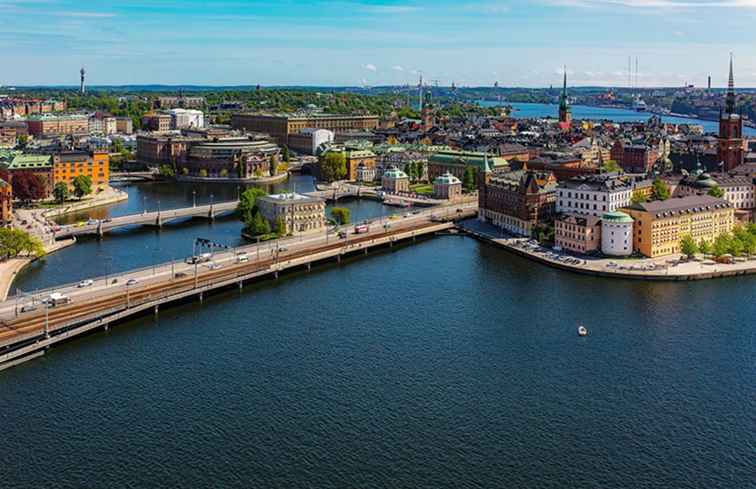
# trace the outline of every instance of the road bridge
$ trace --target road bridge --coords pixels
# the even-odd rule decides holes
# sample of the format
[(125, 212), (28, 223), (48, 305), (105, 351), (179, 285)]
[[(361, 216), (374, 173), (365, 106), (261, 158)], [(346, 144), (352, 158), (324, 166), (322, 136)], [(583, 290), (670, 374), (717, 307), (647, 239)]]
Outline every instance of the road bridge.
[(238, 200), (174, 209), (152, 211), (100, 220), (91, 220), (85, 223), (61, 226), (54, 232), (54, 239), (60, 239), (83, 235), (96, 235), (101, 236), (105, 233), (117, 228), (136, 225), (147, 225), (160, 227), (167, 222), (177, 219), (199, 217), (213, 219), (219, 215), (234, 211), (238, 205)]
[(112, 183), (125, 182), (133, 182), (154, 181), (159, 177), (159, 173), (152, 171), (145, 171), (143, 172), (114, 172), (110, 173), (109, 181)]
[[(352, 226), (329, 229), (315, 235), (288, 238), (267, 243), (246, 246), (214, 255), (211, 262), (203, 263), (172, 262), (108, 277), (94, 277), (82, 287), (72, 284), (12, 297), (0, 304), (0, 370), (39, 356), (54, 344), (98, 328), (108, 328), (113, 323), (146, 311), (157, 313), (161, 305), (194, 298), (201, 300), (209, 292), (230, 287), (242, 287), (246, 281), (268, 276), (277, 278), (279, 273), (288, 269), (304, 268), (310, 270), (312, 265), (325, 260), (340, 260), (346, 255), (367, 254), (371, 248), (393, 246), (397, 243), (449, 230), (455, 226), (454, 220), (471, 217), (478, 213), (475, 203), (431, 209), (402, 217), (375, 219), (369, 222), (369, 232), (357, 234)], [(52, 307), (43, 300), (62, 293), (70, 302)], [(339, 232), (347, 234), (342, 238)]]

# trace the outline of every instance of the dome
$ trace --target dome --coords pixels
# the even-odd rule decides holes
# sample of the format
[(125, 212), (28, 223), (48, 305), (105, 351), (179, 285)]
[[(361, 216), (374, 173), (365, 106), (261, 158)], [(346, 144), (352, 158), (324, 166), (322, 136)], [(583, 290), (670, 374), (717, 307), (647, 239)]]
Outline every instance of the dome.
[(384, 173), (384, 177), (395, 179), (408, 178), (408, 175), (404, 172), (395, 167), (393, 167), (389, 169)]
[(699, 187), (710, 188), (717, 187), (718, 185), (716, 181), (712, 178), (710, 174), (706, 173), (701, 173), (696, 180), (695, 185)]
[(614, 211), (612, 212), (608, 212), (602, 215), (602, 220), (615, 223), (632, 223), (635, 221), (629, 215), (623, 212), (619, 211)]
[(461, 184), (461, 181), (455, 176), (448, 172), (444, 174), (439, 176), (435, 179), (433, 183), (439, 185), (444, 185)]

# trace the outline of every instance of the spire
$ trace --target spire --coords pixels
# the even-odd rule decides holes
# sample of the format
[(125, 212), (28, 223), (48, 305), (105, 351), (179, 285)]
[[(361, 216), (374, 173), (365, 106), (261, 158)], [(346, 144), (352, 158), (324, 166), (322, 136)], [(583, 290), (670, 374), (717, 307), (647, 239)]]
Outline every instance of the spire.
[(728, 84), (728, 88), (726, 98), (726, 114), (735, 114), (735, 109), (736, 99), (735, 92), (733, 64), (733, 56), (731, 52), (730, 56), (729, 77)]
[(568, 109), (567, 86), (567, 71), (566, 66), (564, 67), (563, 88), (562, 93), (560, 97), (560, 111), (566, 112)]

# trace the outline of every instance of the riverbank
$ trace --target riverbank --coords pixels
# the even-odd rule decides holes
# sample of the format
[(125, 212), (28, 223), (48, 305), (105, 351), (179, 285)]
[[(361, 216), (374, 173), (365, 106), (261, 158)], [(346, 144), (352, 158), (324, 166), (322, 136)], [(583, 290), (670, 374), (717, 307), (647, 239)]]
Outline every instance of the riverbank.
[[(6, 300), (16, 277), (21, 270), (28, 265), (38, 259), (33, 257), (17, 257), (0, 263), (0, 301)], [(49, 254), (72, 245), (76, 242), (75, 237), (67, 240), (53, 241), (45, 245), (45, 252)]]
[(280, 183), (286, 180), (289, 176), (287, 172), (273, 176), (265, 177), (258, 177), (249, 179), (234, 177), (207, 177), (185, 176), (177, 176), (175, 180), (179, 182), (202, 183), (213, 183), (228, 184), (233, 183), (240, 184), (273, 184)]
[(68, 203), (57, 207), (45, 209), (32, 209), (40, 212), (43, 217), (49, 219), (98, 207), (105, 206), (128, 200), (128, 194), (122, 190), (111, 187), (87, 199), (72, 203)]
[(756, 275), (756, 258), (731, 264), (722, 264), (707, 260), (695, 260), (685, 261), (678, 255), (668, 256), (654, 259), (618, 258), (598, 258), (570, 255), (532, 244), (529, 239), (520, 237), (503, 237), (498, 229), (488, 224), (477, 221), (467, 221), (459, 224), (459, 228), (472, 237), (505, 249), (517, 255), (560, 270), (587, 275), (609, 278), (655, 281), (687, 281), (750, 275)]

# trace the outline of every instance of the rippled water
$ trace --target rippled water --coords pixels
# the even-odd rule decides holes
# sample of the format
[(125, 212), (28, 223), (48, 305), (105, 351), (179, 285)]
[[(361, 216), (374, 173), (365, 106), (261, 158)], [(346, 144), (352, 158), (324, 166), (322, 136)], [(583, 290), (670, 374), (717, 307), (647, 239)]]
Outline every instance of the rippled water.
[[(0, 374), (0, 415), (3, 488), (134, 487), (313, 487), (742, 488), (754, 488), (756, 469), (754, 458), (756, 325), (755, 279), (743, 278), (694, 283), (649, 283), (598, 279), (551, 270), (464, 237), (440, 237), (420, 243), (286, 276), (184, 306), (162, 310), (158, 318), (144, 317), (53, 349), (48, 356)], [(575, 325), (585, 323), (591, 336), (578, 338)]]

